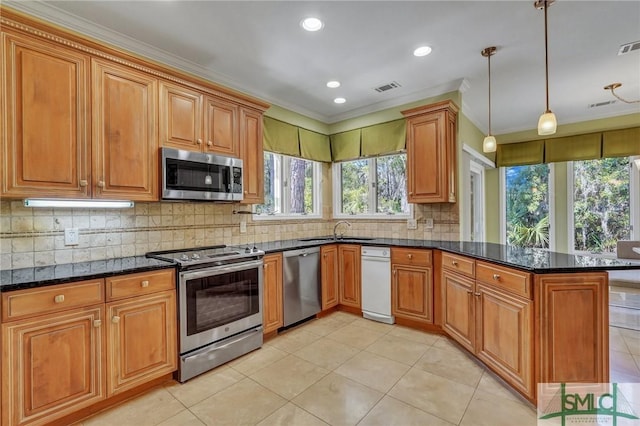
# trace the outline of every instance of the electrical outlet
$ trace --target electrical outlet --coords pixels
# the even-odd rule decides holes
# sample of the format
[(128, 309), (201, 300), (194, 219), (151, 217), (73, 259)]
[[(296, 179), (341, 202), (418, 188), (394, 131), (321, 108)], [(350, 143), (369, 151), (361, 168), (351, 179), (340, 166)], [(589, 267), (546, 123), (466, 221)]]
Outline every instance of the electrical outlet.
[(407, 219), (407, 229), (410, 230), (416, 230), (417, 228), (417, 220), (412, 218), (411, 219)]
[(433, 218), (426, 218), (425, 221), (425, 228), (428, 229), (433, 229), (434, 225), (433, 220)]
[(241, 222), (240, 220), (240, 233), (246, 233), (247, 231), (246, 221), (242, 220)]
[(65, 245), (69, 246), (70, 245), (78, 245), (79, 243), (79, 232), (78, 228), (65, 228), (64, 232), (65, 240)]

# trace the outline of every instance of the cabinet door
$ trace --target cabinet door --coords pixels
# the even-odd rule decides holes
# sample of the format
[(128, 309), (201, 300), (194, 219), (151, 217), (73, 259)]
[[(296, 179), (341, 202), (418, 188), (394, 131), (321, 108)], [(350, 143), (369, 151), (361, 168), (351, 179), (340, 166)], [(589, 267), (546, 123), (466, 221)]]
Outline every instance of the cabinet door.
[(442, 289), (443, 319), (443, 329), (454, 339), (470, 351), (474, 353), (475, 327), (475, 312), (473, 298), (474, 280), (462, 276), (443, 269), (441, 285)]
[(282, 260), (282, 254), (278, 253), (264, 256), (263, 305), (263, 328), (265, 334), (274, 331), (283, 326), (283, 283)]
[(89, 57), (76, 51), (28, 37), (3, 33), (3, 85), (0, 103), (2, 107), (2, 121), (7, 128), (2, 133), (2, 150), (0, 154), (2, 169), (2, 184), (0, 195), (7, 197), (18, 197), (39, 196), (85, 198), (90, 196), (88, 184), (90, 163), (89, 138)]
[(264, 168), (262, 114), (241, 107), (240, 112), (240, 155), (243, 161), (243, 189), (244, 191), (242, 203), (249, 204), (262, 204), (264, 201)]
[(236, 157), (239, 157), (238, 136), (238, 108), (235, 104), (211, 97), (206, 97), (206, 104), (205, 145), (204, 151), (209, 152), (213, 152)]
[(533, 302), (525, 298), (514, 296), (502, 291), (477, 282), (476, 289), (476, 356), (495, 371), (510, 384), (531, 399), (534, 395), (533, 372)]
[(201, 151), (203, 142), (202, 135), (203, 100), (202, 93), (180, 86), (165, 82), (160, 82), (160, 119), (159, 123), (160, 145), (179, 149)]
[(338, 245), (339, 273), (339, 304), (361, 309), (361, 254), (359, 245)]
[(339, 280), (338, 275), (338, 249), (336, 245), (329, 245), (327, 246), (321, 246), (320, 250), (321, 256), (321, 268), (322, 302), (322, 310), (325, 310), (335, 306), (338, 304), (338, 284)]
[(608, 276), (606, 272), (576, 274), (578, 273), (536, 275), (534, 288), (535, 296), (535, 317), (539, 322), (536, 327), (536, 361), (540, 363), (536, 369), (538, 373), (538, 382), (566, 382), (607, 383), (609, 379)]
[(392, 314), (396, 316), (428, 323), (433, 323), (433, 293), (432, 268), (422, 268), (393, 264), (392, 295)]
[(119, 393), (174, 371), (177, 369), (176, 295), (174, 289), (150, 295), (131, 298), (107, 304), (107, 390), (109, 396)]
[(3, 389), (2, 410), (2, 425), (44, 424), (93, 404), (105, 398), (103, 360), (104, 335), (102, 325), (103, 309), (100, 305), (92, 308), (86, 308), (6, 323), (2, 324), (2, 341), (3, 347), (2, 370)]
[(93, 146), (95, 198), (128, 199), (139, 201), (158, 201), (157, 180), (158, 159), (157, 118), (157, 80), (147, 74), (108, 62), (94, 59), (92, 63), (93, 83), (92, 97), (93, 101)]

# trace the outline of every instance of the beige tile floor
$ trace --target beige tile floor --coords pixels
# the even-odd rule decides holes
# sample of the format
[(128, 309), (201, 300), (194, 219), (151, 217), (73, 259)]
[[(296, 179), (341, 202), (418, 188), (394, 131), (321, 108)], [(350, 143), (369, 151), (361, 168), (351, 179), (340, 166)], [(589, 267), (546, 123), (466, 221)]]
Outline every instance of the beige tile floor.
[[(444, 336), (426, 333), (395, 325), (391, 326), (370, 321), (342, 312), (335, 312), (327, 317), (308, 322), (269, 341), (262, 348), (182, 384), (172, 382), (84, 421), (81, 425), (137, 426), (146, 425), (179, 426), (212, 425), (291, 425), (295, 426), (336, 425), (434, 425), (469, 425), (512, 426), (537, 424), (535, 409), (503, 384), (491, 373)], [(611, 327), (611, 358), (612, 380), (640, 382), (640, 332)]]

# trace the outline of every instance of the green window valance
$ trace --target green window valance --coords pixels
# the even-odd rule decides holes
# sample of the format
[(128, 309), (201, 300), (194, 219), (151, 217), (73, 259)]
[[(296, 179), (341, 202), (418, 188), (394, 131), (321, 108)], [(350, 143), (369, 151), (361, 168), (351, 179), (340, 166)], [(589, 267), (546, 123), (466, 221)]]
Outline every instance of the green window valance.
[(331, 149), (333, 161), (340, 161), (358, 159), (361, 155), (361, 128), (336, 134), (330, 136)]
[(508, 144), (500, 144), (497, 146), (496, 159), (496, 165), (499, 167), (504, 167), (539, 164), (543, 162), (544, 158), (544, 141), (542, 140)]
[(331, 162), (332, 158), (330, 145), (329, 136), (301, 128), (299, 128), (298, 131), (301, 157), (306, 159), (323, 162)]
[(603, 132), (602, 145), (602, 157), (619, 157), (636, 155), (640, 155), (640, 127)]
[(281, 154), (300, 157), (300, 148), (298, 132), (298, 127), (292, 125), (269, 117), (264, 117), (263, 122), (263, 146), (264, 150)]
[(395, 153), (404, 150), (406, 146), (406, 119), (402, 119), (393, 121), (363, 128), (361, 130), (361, 155), (365, 157), (379, 155)]
[(602, 133), (586, 134), (545, 140), (544, 159), (545, 163), (595, 159), (596, 158), (601, 158)]

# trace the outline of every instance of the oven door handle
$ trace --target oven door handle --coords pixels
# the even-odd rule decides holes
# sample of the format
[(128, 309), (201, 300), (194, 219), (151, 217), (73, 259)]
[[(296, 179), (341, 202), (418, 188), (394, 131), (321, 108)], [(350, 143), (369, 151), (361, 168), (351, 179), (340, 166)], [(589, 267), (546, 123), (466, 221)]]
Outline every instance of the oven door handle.
[(216, 351), (224, 349), (249, 337), (257, 333), (262, 333), (263, 328), (260, 326), (256, 328), (243, 333), (239, 334), (223, 344), (223, 345), (211, 347), (206, 347), (199, 350), (184, 358), (183, 361), (186, 362), (199, 357), (207, 353)]
[(185, 280), (201, 278), (207, 276), (221, 275), (226, 273), (239, 271), (246, 270), (262, 266), (264, 263), (262, 259), (254, 261), (239, 263), (227, 266), (218, 266), (192, 271), (184, 272), (180, 274)]

